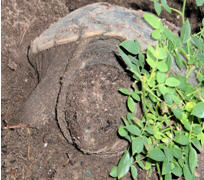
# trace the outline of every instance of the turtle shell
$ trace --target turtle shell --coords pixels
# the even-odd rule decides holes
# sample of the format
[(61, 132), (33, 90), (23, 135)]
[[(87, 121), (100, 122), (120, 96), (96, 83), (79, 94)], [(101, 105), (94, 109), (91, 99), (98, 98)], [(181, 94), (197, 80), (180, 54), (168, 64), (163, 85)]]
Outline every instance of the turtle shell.
[[(127, 39), (132, 40), (137, 39), (140, 43), (143, 49), (154, 42), (151, 38), (151, 27), (143, 21), (143, 11), (136, 11), (113, 5), (106, 3), (96, 3), (81, 8), (74, 11), (51, 26), (32, 42), (29, 54), (29, 61), (37, 72), (39, 83), (25, 104), (22, 113), (21, 118), (26, 120), (29, 125), (37, 128), (41, 128), (56, 119), (61, 131), (68, 142), (73, 144), (84, 153), (92, 153), (104, 155), (114, 155), (122, 152), (127, 146), (127, 142), (117, 136), (117, 127), (122, 124), (121, 117), (126, 115), (126, 98), (117, 92), (119, 88), (124, 88), (131, 87), (131, 81), (129, 76), (124, 70), (124, 66), (117, 55), (117, 47), (122, 41)], [(137, 104), (135, 110), (135, 114), (140, 118), (142, 113), (139, 105)]]
[(146, 24), (143, 19), (143, 11), (137, 11), (114, 5), (111, 5), (107, 3), (95, 3), (78, 9), (72, 12), (60, 20), (56, 23), (52, 25), (37, 38), (32, 42), (31, 47), (31, 52), (35, 53), (60, 45), (65, 44), (76, 41), (81, 39), (100, 35), (114, 37), (119, 37), (124, 40), (126, 39), (133, 40), (138, 39), (143, 48), (154, 42), (150, 37), (151, 31), (151, 27)]

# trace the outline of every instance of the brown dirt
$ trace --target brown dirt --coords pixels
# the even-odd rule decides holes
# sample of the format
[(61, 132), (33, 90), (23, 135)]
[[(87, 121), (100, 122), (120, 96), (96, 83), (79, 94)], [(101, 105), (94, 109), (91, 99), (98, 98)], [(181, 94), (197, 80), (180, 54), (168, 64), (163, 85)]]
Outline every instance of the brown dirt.
[[(35, 0), (31, 1), (23, 0), (2, 0), (2, 65), (2, 130), (2, 179), (8, 180), (13, 179), (17, 179), (21, 180), (26, 179), (42, 180), (57, 179), (78, 179), (82, 180), (87, 179), (109, 179), (108, 174), (110, 170), (118, 161), (119, 157), (109, 158), (85, 155), (80, 152), (71, 145), (69, 145), (62, 135), (55, 121), (50, 122), (47, 127), (42, 129), (38, 129), (27, 127), (23, 124), (19, 124), (20, 122), (15, 118), (18, 111), (21, 110), (23, 104), (30, 94), (35, 88), (37, 84), (37, 76), (27, 59), (27, 53), (28, 47), (33, 39), (41, 34), (41, 32), (48, 28), (51, 23), (56, 22), (59, 18), (64, 16), (71, 11), (86, 4), (99, 1), (85, 0), (77, 0), (73, 1), (67, 0)], [(140, 8), (151, 11), (152, 7), (148, 8), (149, 4), (145, 5), (144, 1), (138, 1), (136, 5), (135, 0), (109, 0), (108, 2), (136, 9)], [(196, 28), (200, 25), (197, 23), (201, 14), (200, 9), (196, 14), (194, 9), (189, 5), (189, 17), (193, 17), (191, 22)], [(146, 174), (140, 173), (140, 180), (146, 179)], [(202, 172), (203, 164), (200, 167), (201, 180), (203, 176)], [(174, 16), (173, 22), (177, 22), (176, 16)]]

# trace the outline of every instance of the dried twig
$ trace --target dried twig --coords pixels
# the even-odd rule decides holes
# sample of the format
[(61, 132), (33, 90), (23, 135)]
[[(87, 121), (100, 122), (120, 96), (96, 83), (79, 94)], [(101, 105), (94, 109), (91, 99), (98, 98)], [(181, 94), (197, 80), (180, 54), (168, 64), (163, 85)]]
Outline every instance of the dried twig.
[(28, 125), (26, 124), (17, 124), (19, 125), (14, 125), (8, 126), (10, 125), (3, 126), (3, 129), (11, 129), (24, 128), (28, 128)]

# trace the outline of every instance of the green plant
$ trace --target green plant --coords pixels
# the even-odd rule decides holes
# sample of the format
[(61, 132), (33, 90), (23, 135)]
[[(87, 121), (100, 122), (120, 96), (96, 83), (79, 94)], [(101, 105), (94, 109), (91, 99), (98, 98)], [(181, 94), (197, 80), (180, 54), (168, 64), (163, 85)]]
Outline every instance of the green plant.
[[(197, 152), (201, 152), (204, 141), (204, 89), (203, 85), (204, 81), (204, 45), (203, 41), (204, 35), (204, 18), (202, 21), (202, 27), (199, 33), (192, 34), (190, 24), (184, 13), (185, 12), (186, 0), (183, 1), (183, 6), (182, 11), (168, 7), (166, 0), (161, 0), (161, 4), (158, 0), (153, 0), (157, 14), (160, 14), (163, 6), (169, 12), (174, 11), (181, 15), (183, 24), (179, 35), (172, 32), (162, 24), (161, 20), (152, 14), (144, 14), (144, 20), (153, 27), (152, 37), (156, 40), (156, 45), (147, 47), (143, 52), (137, 40), (133, 41), (126, 40), (119, 45), (118, 49), (119, 53), (126, 65), (134, 80), (131, 90), (120, 88), (121, 93), (128, 96), (127, 101), (127, 105), (129, 112), (126, 118), (122, 117), (124, 124), (118, 127), (118, 134), (129, 141), (130, 146), (123, 154), (118, 164), (111, 170), (110, 175), (119, 179), (123, 177), (130, 171), (133, 179), (136, 179), (138, 174), (137, 168), (139, 167), (148, 171), (150, 177), (154, 166), (160, 179), (171, 180), (173, 176), (179, 177), (184, 176), (186, 180), (191, 180), (195, 179), (195, 170), (197, 166)], [(135, 116), (135, 103), (141, 103), (143, 114), (142, 120)], [(204, 5), (204, 0), (197, 0), (197, 5)]]

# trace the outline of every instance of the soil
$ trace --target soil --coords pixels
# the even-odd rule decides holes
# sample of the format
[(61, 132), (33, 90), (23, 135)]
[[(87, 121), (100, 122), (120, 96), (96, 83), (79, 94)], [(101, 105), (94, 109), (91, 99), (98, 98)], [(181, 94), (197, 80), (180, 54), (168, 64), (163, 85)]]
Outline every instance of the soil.
[[(1, 60), (2, 70), (2, 113), (1, 117), (2, 121), (2, 179), (8, 180), (17, 179), (21, 180), (25, 179), (32, 180), (71, 179), (75, 180), (95, 179), (99, 180), (106, 179), (112, 179), (108, 175), (112, 167), (117, 164), (120, 156), (110, 157), (102, 157), (95, 155), (88, 155), (77, 150), (73, 145), (68, 144), (61, 132), (56, 121), (50, 121), (46, 127), (38, 128), (29, 127), (24, 123), (27, 119), (22, 122), (17, 118), (18, 112), (23, 110), (26, 106), (22, 106), (36, 87), (40, 79), (31, 65), (28, 60), (27, 53), (30, 43), (46, 29), (53, 23), (75, 9), (87, 4), (99, 1), (85, 0), (77, 0), (73, 1), (67, 0), (35, 0), (30, 1), (24, 0), (2, 0), (2, 56)], [(141, 8), (144, 10), (152, 11), (152, 6), (142, 1), (126, 0), (109, 0), (108, 2), (135, 9)], [(196, 10), (193, 6), (189, 5), (188, 15), (191, 19), (191, 23), (194, 25), (194, 29), (199, 28), (200, 24), (196, 24), (203, 15), (203, 9)], [(200, 180), (204, 179), (204, 172), (203, 155), (200, 159), (200, 165), (198, 171), (198, 175), (200, 175)], [(147, 179), (147, 174), (143, 172), (139, 171), (139, 180)], [(174, 14), (172, 22), (180, 22)], [(104, 128), (109, 126), (109, 123), (102, 125)], [(157, 179), (154, 175), (151, 179)], [(130, 179), (129, 175), (125, 178)], [(174, 6), (179, 6), (179, 3)]]

